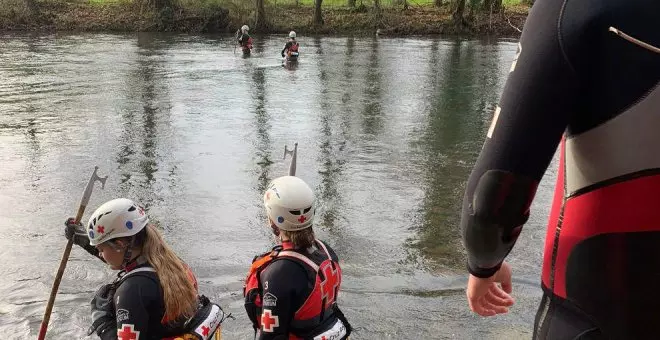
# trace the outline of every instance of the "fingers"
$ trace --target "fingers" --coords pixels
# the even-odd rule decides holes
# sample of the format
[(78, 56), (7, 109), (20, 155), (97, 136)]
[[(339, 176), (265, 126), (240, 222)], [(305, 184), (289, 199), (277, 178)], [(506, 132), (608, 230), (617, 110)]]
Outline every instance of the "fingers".
[(493, 286), (485, 296), (487, 301), (497, 306), (501, 306), (508, 307), (513, 305), (513, 300), (507, 296), (502, 296), (507, 293), (502, 292), (499, 287)]
[(490, 291), (484, 298), (484, 305), (489, 309), (498, 314), (508, 313), (508, 307), (511, 305), (505, 300), (503, 300), (497, 297)]
[(479, 297), (481, 298), (471, 299), (473, 300), (468, 300), (470, 308), (472, 311), (482, 316), (492, 316), (496, 314), (492, 309), (488, 309), (485, 305), (485, 301), (484, 297)]
[(502, 289), (502, 290), (508, 294), (511, 294), (512, 290), (512, 284), (510, 278), (509, 279), (509, 280), (502, 282), (501, 281)]
[(490, 286), (490, 290), (494, 296), (495, 297), (501, 300), (505, 300), (508, 306), (513, 305), (515, 301), (514, 300), (511, 296), (501, 289), (496, 285)]
[(508, 312), (508, 308), (514, 303), (513, 299), (500, 289), (494, 282), (484, 295), (476, 297), (468, 297), (469, 306), (472, 311), (482, 316), (493, 316), (499, 314), (503, 314)]

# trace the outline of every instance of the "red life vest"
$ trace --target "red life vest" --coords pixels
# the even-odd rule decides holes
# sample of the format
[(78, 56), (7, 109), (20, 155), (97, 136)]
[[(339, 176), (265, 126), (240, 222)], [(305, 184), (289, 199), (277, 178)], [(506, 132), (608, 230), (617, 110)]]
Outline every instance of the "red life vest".
[(293, 42), (288, 51), (291, 52), (298, 52), (299, 44), (297, 42)]
[[(244, 287), (245, 308), (254, 328), (260, 329), (263, 303), (262, 298), (262, 290), (259, 278), (260, 273), (270, 264), (275, 261), (284, 259), (296, 262), (303, 265), (307, 269), (310, 278), (315, 283), (312, 291), (303, 304), (295, 313), (289, 326), (290, 332), (289, 339), (304, 339), (296, 334), (306, 334), (308, 338), (310, 333), (328, 319), (333, 318), (345, 319), (336, 306), (336, 301), (341, 282), (341, 270), (338, 263), (333, 260), (324, 243), (316, 239), (315, 243), (318, 248), (323, 251), (326, 257), (321, 263), (317, 263), (304, 255), (294, 251), (287, 247), (277, 246), (271, 251), (255, 258), (246, 279)], [(350, 331), (350, 326), (344, 320), (345, 326)]]

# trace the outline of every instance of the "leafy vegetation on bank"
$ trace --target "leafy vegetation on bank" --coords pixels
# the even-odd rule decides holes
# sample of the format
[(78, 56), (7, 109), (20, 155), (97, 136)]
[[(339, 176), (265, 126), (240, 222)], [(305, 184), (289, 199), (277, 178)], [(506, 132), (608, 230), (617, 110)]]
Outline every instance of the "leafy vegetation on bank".
[(169, 31), (192, 32), (233, 32), (244, 23), (251, 26), (251, 33), (284, 33), (294, 29), (303, 34), (325, 33), (374, 34), (377, 30), (382, 34), (402, 35), (410, 34), (478, 34), (517, 35), (524, 22), (530, 6), (517, 0), (466, 0), (405, 0), (81, 0), (2, 0), (4, 5), (0, 7), (0, 30), (63, 30), (86, 31)]

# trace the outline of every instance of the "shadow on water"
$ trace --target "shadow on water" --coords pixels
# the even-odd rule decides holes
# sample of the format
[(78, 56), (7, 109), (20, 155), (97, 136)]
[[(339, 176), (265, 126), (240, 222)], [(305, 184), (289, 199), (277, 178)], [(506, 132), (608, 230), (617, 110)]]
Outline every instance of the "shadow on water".
[(431, 106), (425, 132), (418, 142), (422, 145), (425, 162), (424, 168), (425, 194), (419, 212), (423, 217), (418, 236), (419, 240), (415, 244), (436, 269), (464, 270), (465, 256), (461, 243), (459, 225), (464, 186), (483, 140), (484, 121), (478, 117), (483, 109), (483, 97), (492, 98), (498, 90), (496, 86), (487, 87), (474, 86), (477, 77), (498, 78), (497, 68), (492, 66), (499, 61), (482, 62), (493, 56), (489, 53), (483, 54), (478, 45), (472, 42), (455, 41), (448, 48), (446, 60), (441, 60), (439, 53), (439, 41), (432, 42), (431, 53)]
[[(129, 106), (123, 109), (121, 114), (122, 122), (121, 143), (117, 157), (118, 169), (121, 175), (120, 182), (120, 191), (140, 202), (145, 208), (149, 208), (158, 198), (154, 185), (157, 180), (156, 175), (159, 169), (159, 142), (162, 131), (160, 131), (161, 124), (168, 124), (169, 120), (171, 105), (167, 86), (164, 79), (162, 70), (165, 61), (161, 60), (163, 45), (166, 41), (156, 40), (152, 34), (146, 33), (138, 33), (137, 38), (136, 70), (127, 77), (127, 102)], [(170, 169), (171, 176), (175, 169)]]

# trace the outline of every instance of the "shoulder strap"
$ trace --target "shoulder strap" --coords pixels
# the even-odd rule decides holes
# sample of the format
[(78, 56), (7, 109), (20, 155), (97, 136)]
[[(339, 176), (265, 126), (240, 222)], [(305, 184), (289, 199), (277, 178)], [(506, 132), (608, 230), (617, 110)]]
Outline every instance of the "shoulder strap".
[(271, 252), (255, 260), (252, 264), (249, 271), (247, 276), (248, 278), (256, 272), (274, 260), (275, 256), (274, 256), (273, 252)]
[[(300, 253), (294, 251), (288, 250), (283, 250), (274, 256), (281, 257), (288, 257), (296, 259), (306, 264), (310, 267), (317, 273), (320, 267), (313, 261), (306, 256)], [(332, 258), (325, 244), (316, 238), (315, 242), (320, 250), (324, 252), (327, 258), (332, 261)]]
[(297, 252), (288, 250), (282, 250), (278, 255), (278, 257), (288, 257), (296, 259), (306, 264), (310, 267), (316, 272), (318, 272), (319, 268), (319, 266), (310, 259), (307, 257)]
[(332, 260), (332, 258), (325, 244), (321, 241), (317, 239), (315, 239), (316, 244), (318, 245), (320, 249), (324, 252), (329, 260)]
[(130, 271), (131, 272), (126, 273), (122, 276), (119, 278), (119, 282), (121, 282), (123, 281), (128, 277), (132, 275), (134, 275), (142, 273), (146, 273), (151, 272), (156, 273), (156, 270), (152, 267), (141, 267)]

